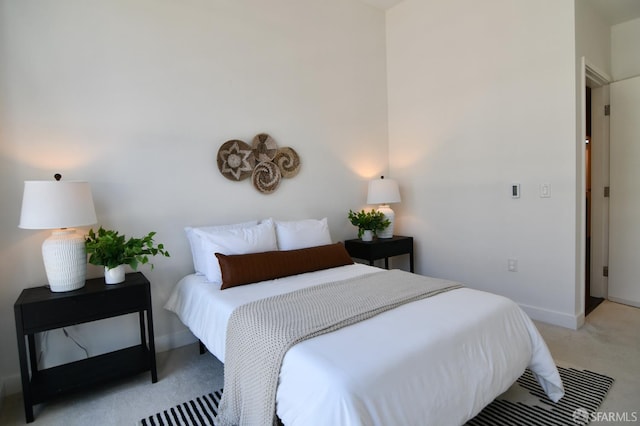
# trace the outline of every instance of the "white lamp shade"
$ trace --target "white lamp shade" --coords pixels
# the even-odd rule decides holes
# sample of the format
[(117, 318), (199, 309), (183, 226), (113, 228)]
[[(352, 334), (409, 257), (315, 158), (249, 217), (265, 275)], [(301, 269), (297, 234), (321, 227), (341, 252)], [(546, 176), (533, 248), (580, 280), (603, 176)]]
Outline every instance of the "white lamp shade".
[(97, 222), (90, 186), (88, 182), (72, 181), (25, 181), (20, 221), (18, 227), (26, 229), (57, 229), (92, 225)]
[(56, 292), (72, 291), (84, 286), (86, 273), (86, 257), (84, 237), (78, 234), (72, 229), (59, 229), (91, 225), (97, 222), (90, 186), (87, 182), (71, 181), (57, 181), (25, 181), (22, 206), (19, 227), (26, 229), (54, 229), (53, 234), (45, 240), (42, 246), (42, 251), (45, 268), (51, 291)]
[(395, 180), (382, 178), (373, 180), (369, 181), (368, 191), (367, 204), (383, 204), (396, 203), (401, 201), (398, 184)]

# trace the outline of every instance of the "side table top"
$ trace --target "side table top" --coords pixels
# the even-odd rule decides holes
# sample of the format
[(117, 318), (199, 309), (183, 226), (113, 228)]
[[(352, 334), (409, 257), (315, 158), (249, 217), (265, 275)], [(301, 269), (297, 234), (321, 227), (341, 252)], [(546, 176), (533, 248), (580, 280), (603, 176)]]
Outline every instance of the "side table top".
[(405, 236), (394, 235), (393, 237), (389, 238), (375, 238), (371, 241), (363, 241), (362, 239), (358, 238), (345, 240), (345, 244), (347, 243), (351, 243), (374, 244), (381, 244), (403, 240), (413, 239), (413, 237)]
[(61, 299), (77, 297), (105, 291), (117, 291), (134, 286), (147, 285), (150, 281), (140, 272), (133, 272), (125, 275), (125, 282), (117, 284), (106, 284), (103, 277), (95, 278), (86, 280), (85, 286), (76, 290), (65, 292), (52, 292), (48, 285), (27, 288), (23, 289), (20, 295), (14, 305), (19, 305), (57, 299)]

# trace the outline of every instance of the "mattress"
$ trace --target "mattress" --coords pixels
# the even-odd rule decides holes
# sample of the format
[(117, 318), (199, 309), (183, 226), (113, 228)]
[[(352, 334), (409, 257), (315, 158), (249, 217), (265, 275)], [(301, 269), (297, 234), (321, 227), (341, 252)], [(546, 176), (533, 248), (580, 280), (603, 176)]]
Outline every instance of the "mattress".
[[(276, 399), (278, 417), (287, 425), (311, 426), (316, 425), (461, 425), (507, 389), (529, 366), (552, 400), (558, 400), (563, 394), (562, 383), (547, 347), (531, 320), (514, 302), (506, 298), (477, 290), (462, 288), (410, 303), (350, 326), (299, 343), (288, 351), (282, 363)], [(213, 355), (224, 362), (227, 322), (233, 310), (240, 305), (263, 298), (326, 282), (349, 278), (380, 270), (366, 265), (355, 264), (222, 290), (199, 275), (188, 275), (178, 283), (165, 307), (178, 315), (181, 320), (207, 347)]]

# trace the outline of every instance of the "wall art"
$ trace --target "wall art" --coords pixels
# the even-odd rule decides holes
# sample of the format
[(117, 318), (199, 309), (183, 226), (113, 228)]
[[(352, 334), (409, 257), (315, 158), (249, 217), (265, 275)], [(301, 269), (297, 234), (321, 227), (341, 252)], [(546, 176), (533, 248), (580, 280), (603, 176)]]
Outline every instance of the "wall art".
[(269, 135), (265, 133), (260, 133), (253, 138), (251, 145), (243, 141), (235, 139), (225, 142), (219, 149), (217, 155), (217, 163), (220, 173), (229, 180), (238, 181), (244, 180), (250, 177), (254, 188), (260, 192), (266, 194), (273, 193), (279, 186), (282, 178), (292, 178), (298, 174), (301, 164), (300, 159), (296, 151), (290, 147), (279, 148), (275, 140)]

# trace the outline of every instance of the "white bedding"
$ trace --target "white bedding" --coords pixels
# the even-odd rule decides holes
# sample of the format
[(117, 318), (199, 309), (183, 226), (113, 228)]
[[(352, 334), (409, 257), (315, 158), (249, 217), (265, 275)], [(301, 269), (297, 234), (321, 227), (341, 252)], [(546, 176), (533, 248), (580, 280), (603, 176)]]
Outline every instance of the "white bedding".
[[(463, 288), (404, 305), (367, 320), (297, 344), (287, 352), (282, 365), (277, 395), (277, 414), (286, 426), (341, 425), (459, 425), (471, 418), (512, 384), (528, 365), (538, 377), (551, 399), (558, 400), (563, 394), (562, 385), (555, 365), (544, 342), (528, 316), (513, 302), (506, 298), (475, 290)], [(180, 281), (165, 307), (177, 314), (185, 325), (223, 362), (227, 321), (233, 309), (250, 301), (329, 281), (353, 277), (378, 269), (365, 265), (356, 264), (222, 290), (217, 285), (208, 283), (204, 276), (190, 275)]]

